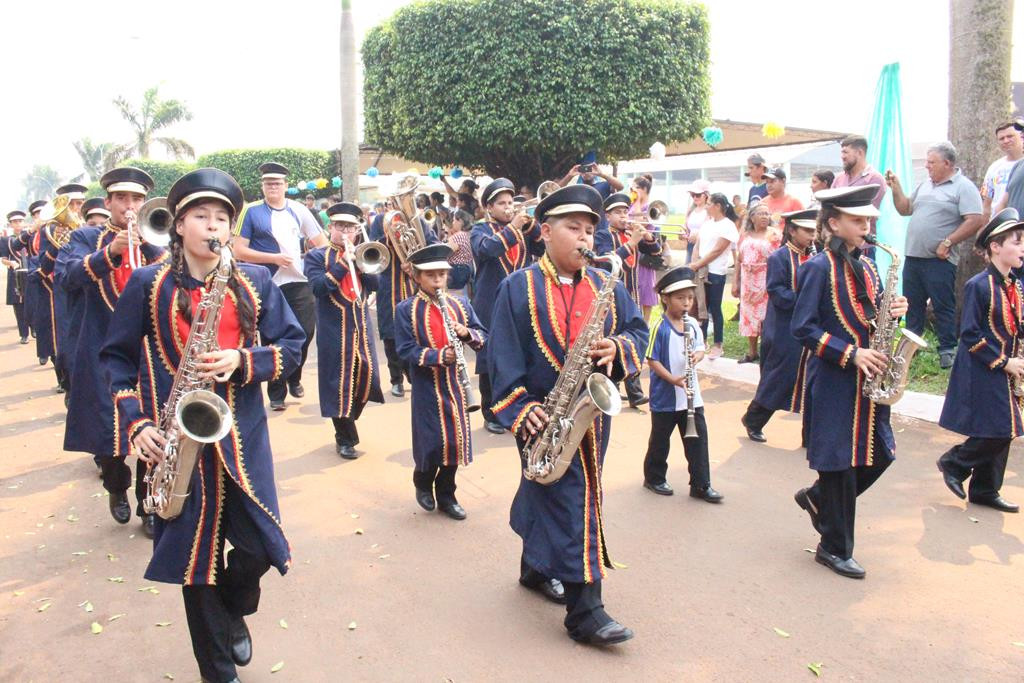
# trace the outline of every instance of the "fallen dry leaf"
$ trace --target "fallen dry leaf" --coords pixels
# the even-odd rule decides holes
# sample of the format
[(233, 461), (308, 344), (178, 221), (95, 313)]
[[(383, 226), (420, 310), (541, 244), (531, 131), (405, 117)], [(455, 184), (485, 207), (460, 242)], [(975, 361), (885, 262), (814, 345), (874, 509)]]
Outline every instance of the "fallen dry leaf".
[(48, 602), (41, 605), (41, 606), (37, 608), (37, 612), (43, 612), (45, 611), (52, 606), (53, 602)]
[(979, 519), (969, 516), (968, 519), (973, 523), (979, 523)]
[(820, 677), (822, 675), (822, 671), (823, 663), (819, 662), (815, 663), (808, 663), (807, 667), (816, 677)]
[(87, 551), (76, 551), (71, 553), (74, 556), (83, 556), (87, 555)]
[(161, 627), (167, 627), (171, 625), (171, 622), (157, 622), (154, 626)]
[(777, 627), (773, 627), (774, 632), (778, 635), (784, 638), (789, 638), (790, 634), (787, 632)]
[(87, 601), (83, 606), (83, 608), (85, 612), (90, 613), (94, 611), (94, 607), (93, 607), (92, 603)]
[(279, 620), (279, 626), (283, 629), (288, 629), (288, 625), (285, 619), (284, 620), (283, 618)]
[(1024, 642), (1019, 641), (1015, 641), (1011, 643), (1012, 645), (1017, 647), (1024, 648)]
[(108, 577), (108, 581), (110, 582), (117, 583), (124, 583), (124, 578), (119, 576), (117, 577)]
[(276, 673), (280, 671), (284, 666), (284, 661), (279, 661), (279, 662), (273, 665), (270, 670), (271, 673)]
[(351, 513), (350, 516), (352, 519), (356, 519), (359, 518), (359, 515), (355, 513)]
[(378, 558), (383, 560), (388, 558), (392, 555), (388, 554), (381, 554), (383, 555), (379, 555)]
[(13, 593), (13, 597), (19, 597), (24, 594), (24, 591), (14, 591)]
[(351, 621), (348, 625), (348, 630), (354, 630), (358, 627), (355, 621)]
[(358, 528), (356, 529), (355, 530), (355, 534), (358, 535), (363, 535), (364, 532), (362, 528)]
[(108, 622), (112, 622), (125, 616), (127, 615), (124, 613), (121, 613), (113, 615), (107, 619)]
[(95, 635), (102, 633), (103, 627), (97, 622), (92, 622), (91, 627), (91, 633)]
[(74, 523), (75, 522), (79, 521), (79, 517), (77, 515), (73, 514), (69, 514), (67, 517), (67, 521)]
[(170, 680), (174, 680), (174, 675), (170, 673), (165, 673), (163, 677), (166, 679)]

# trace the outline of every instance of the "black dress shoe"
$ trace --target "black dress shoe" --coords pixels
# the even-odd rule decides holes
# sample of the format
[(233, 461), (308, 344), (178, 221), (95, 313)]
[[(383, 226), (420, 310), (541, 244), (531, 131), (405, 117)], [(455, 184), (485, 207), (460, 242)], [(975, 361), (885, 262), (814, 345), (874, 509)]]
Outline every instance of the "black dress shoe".
[(28, 345), (29, 341), (28, 337), (21, 337), (19, 343), (23, 345)]
[(504, 434), (506, 430), (501, 424), (494, 422), (488, 421), (484, 424), (487, 431), (493, 434)]
[(111, 514), (114, 520), (120, 524), (126, 524), (130, 521), (132, 512), (125, 491), (118, 493), (110, 493), (108, 501)]
[(231, 654), (233, 662), (238, 666), (245, 666), (250, 663), (252, 656), (252, 640), (248, 629), (243, 618), (239, 617), (232, 619), (230, 638), (231, 646)]
[(153, 539), (155, 535), (155, 526), (156, 514), (145, 514), (142, 518), (142, 530), (147, 539)]
[(439, 510), (454, 520), (465, 520), (467, 516), (465, 509), (457, 502), (452, 502), (450, 503), (442, 503), (438, 504)]
[(352, 460), (356, 459), (359, 457), (354, 447), (346, 444), (336, 444), (336, 451), (338, 455), (345, 459)]
[(760, 443), (768, 441), (762, 431), (753, 429), (747, 425), (745, 417), (741, 417), (741, 423), (744, 427), (750, 440)]
[(721, 503), (724, 498), (723, 494), (719, 493), (709, 485), (703, 488), (691, 487), (690, 490), (690, 497), (701, 499), (710, 503)]
[(560, 580), (557, 579), (545, 578), (535, 583), (529, 583), (520, 578), (520, 584), (529, 589), (537, 592), (553, 603), (565, 605), (566, 601), (564, 587)]
[(970, 501), (973, 504), (987, 506), (1003, 512), (1012, 513), (1019, 513), (1019, 505), (1010, 502), (998, 495), (995, 496), (988, 498), (971, 498)]
[(656, 484), (646, 481), (644, 483), (644, 487), (657, 494), (665, 496), (670, 496), (674, 494), (673, 488), (666, 482)]
[(270, 408), (274, 411), (280, 412), (285, 410), (286, 408), (285, 404), (283, 400), (270, 400)]
[(964, 489), (962, 480), (958, 477), (948, 471), (944, 466), (940, 458), (936, 464), (943, 477), (944, 482), (947, 487), (952, 492), (960, 499), (966, 499), (966, 494)]
[(62, 386), (58, 385), (55, 389), (55, 393), (60, 394), (64, 394), (66, 389)]
[(807, 512), (810, 518), (813, 527), (820, 535), (821, 531), (819, 525), (819, 514), (809, 496), (809, 488), (806, 487), (801, 489), (794, 495), (794, 499), (799, 506)]
[(837, 556), (824, 551), (822, 547), (818, 544), (815, 555), (815, 560), (838, 574), (848, 578), (863, 579), (867, 573), (852, 557), (848, 559), (842, 559)]
[(390, 392), (393, 397), (403, 397), (405, 394), (404, 386), (401, 382), (396, 384), (393, 384)]
[(38, 360), (40, 366), (43, 366), (47, 364), (48, 358), (44, 357), (39, 357)]
[(424, 491), (416, 488), (416, 499), (418, 504), (424, 509), (428, 511), (434, 511), (436, 506), (434, 496), (431, 491)]
[(643, 405), (649, 403), (649, 397), (642, 395), (637, 398), (629, 400), (629, 406), (632, 408), (636, 408)]
[(288, 385), (288, 390), (292, 397), (297, 398), (304, 398), (304, 389), (301, 383), (296, 383)]
[(571, 631), (570, 636), (579, 643), (594, 645), (610, 645), (620, 643), (633, 638), (634, 634), (632, 630), (624, 626), (613, 620), (602, 626), (594, 632), (590, 634), (578, 634)]

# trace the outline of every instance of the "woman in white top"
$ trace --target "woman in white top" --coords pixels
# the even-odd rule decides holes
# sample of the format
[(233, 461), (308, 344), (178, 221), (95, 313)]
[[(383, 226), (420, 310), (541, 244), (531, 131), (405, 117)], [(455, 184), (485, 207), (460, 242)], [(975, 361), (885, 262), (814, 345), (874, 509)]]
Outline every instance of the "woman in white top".
[[(714, 325), (713, 333), (714, 343), (707, 355), (709, 359), (718, 358), (722, 353), (724, 322), (721, 306), (732, 249), (738, 241), (738, 233), (735, 222), (736, 216), (734, 209), (724, 194), (717, 193), (710, 195), (707, 205), (708, 220), (701, 226), (694, 254), (694, 259), (689, 265), (695, 272), (706, 267), (707, 275), (704, 286), (707, 312)], [(708, 320), (703, 320), (702, 331), (706, 339)]]
[(686, 216), (685, 222), (688, 233), (687, 262), (692, 261), (694, 248), (697, 242), (700, 228), (707, 219), (707, 211), (706, 207), (709, 195), (710, 183), (704, 180), (695, 180), (688, 189), (691, 200)]

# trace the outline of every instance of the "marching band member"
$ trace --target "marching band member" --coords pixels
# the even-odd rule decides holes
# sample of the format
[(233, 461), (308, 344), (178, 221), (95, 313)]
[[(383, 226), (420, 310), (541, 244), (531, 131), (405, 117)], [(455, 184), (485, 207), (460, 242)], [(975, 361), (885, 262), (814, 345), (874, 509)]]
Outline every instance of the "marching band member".
[(817, 209), (808, 209), (783, 214), (787, 238), (782, 246), (769, 255), (767, 262), (766, 289), (769, 299), (762, 330), (760, 377), (754, 397), (741, 420), (749, 438), (756, 442), (766, 442), (763, 429), (776, 410), (784, 410), (800, 414), (803, 405), (806, 365), (809, 352), (793, 336), (790, 330), (793, 308), (796, 298), (799, 267), (811, 257), (816, 233)]
[[(936, 462), (946, 485), (959, 498), (1010, 513), (1019, 513), (1019, 506), (1000, 496), (1010, 445), (1013, 439), (1024, 434), (1022, 411), (1024, 380), (1024, 361), (1020, 348), (1024, 334), (1024, 292), (1013, 270), (1024, 265), (1024, 225), (1015, 209), (1007, 208), (997, 214), (978, 234), (975, 247), (986, 251), (990, 263), (985, 270), (968, 280), (964, 290), (959, 345), (939, 423), (943, 427), (968, 437), (964, 442), (950, 449)], [(969, 495), (964, 491), (963, 483), (970, 476)]]
[(23, 289), (25, 284), (23, 279), (19, 280), (18, 270), (22, 269), (22, 260), (26, 247), (20, 240), (26, 213), (20, 210), (16, 210), (8, 213), (6, 217), (10, 234), (0, 239), (0, 258), (2, 262), (8, 269), (7, 278), (6, 303), (11, 306), (14, 312), (20, 339), (20, 344), (28, 344), (30, 331), (25, 311), (24, 300), (25, 293)]
[[(672, 432), (677, 429), (682, 440), (689, 473), (690, 496), (711, 503), (720, 503), (725, 497), (711, 486), (707, 426), (698, 378), (694, 368), (703, 359), (705, 344), (698, 322), (687, 314), (694, 304), (697, 286), (694, 273), (689, 267), (675, 267), (661, 276), (655, 286), (663, 309), (662, 317), (651, 335), (646, 355), (650, 369), (651, 431), (644, 463), (644, 486), (655, 493), (670, 496), (675, 492), (665, 479)], [(686, 437), (688, 421), (692, 418), (696, 436)], [(686, 353), (687, 336), (693, 341), (690, 353)], [(688, 386), (691, 377), (694, 385)]]
[[(221, 348), (192, 359), (199, 379), (215, 380), (211, 388), (231, 409), (231, 431), (219, 441), (201, 448), (194, 470), (181, 476), (191, 476), (192, 488), (179, 517), (156, 521), (153, 554), (145, 573), (146, 580), (183, 585), (183, 598), (194, 654), (204, 681), (236, 681), (236, 666), (249, 664), (253, 645), (244, 618), (258, 610), (261, 577), (272, 565), (283, 575), (290, 565), (290, 548), (281, 526), (261, 383), (289, 375), (298, 364), (305, 334), (266, 268), (234, 262), (215, 335)], [(134, 272), (118, 300), (109, 336), (100, 356), (116, 406), (117, 456), (122, 459), (134, 448), (144, 462), (154, 464), (164, 458), (165, 434), (160, 431), (161, 411), (170, 395), (200, 299), (210, 288), (221, 257), (211, 247), (211, 239), (226, 245), (231, 236), (233, 220), (243, 205), (243, 191), (229, 174), (208, 167), (184, 175), (168, 190), (167, 207), (174, 217), (169, 259)], [(225, 557), (225, 540), (233, 546)]]
[[(622, 260), (622, 283), (633, 300), (640, 306), (637, 273), (638, 258), (641, 253), (659, 257), (662, 253), (662, 244), (655, 234), (647, 230), (643, 224), (628, 219), (631, 200), (627, 193), (614, 193), (604, 200), (603, 205), (605, 218), (600, 221), (594, 235), (595, 252), (601, 256), (614, 251)], [(636, 407), (646, 404), (649, 400), (644, 394), (638, 373), (625, 379), (624, 383), (630, 407)]]
[(791, 326), (792, 335), (813, 354), (808, 365), (804, 407), (809, 427), (807, 457), (811, 468), (819, 472), (816, 483), (795, 493), (796, 502), (809, 514), (814, 529), (822, 535), (814, 559), (840, 575), (852, 578), (863, 578), (866, 572), (853, 557), (856, 499), (880, 477), (893, 459), (895, 447), (888, 405), (876, 404), (864, 396), (861, 390), (869, 377), (886, 371), (887, 355), (869, 347), (877, 315), (901, 316), (908, 310), (905, 297), (893, 296), (890, 312), (876, 310), (883, 288), (874, 262), (860, 254), (860, 247), (870, 228), (869, 218), (879, 215), (871, 201), (878, 189), (877, 184), (819, 191), (814, 197), (821, 202), (818, 218), (819, 231), (830, 234), (826, 249), (803, 264)]
[[(120, 524), (127, 524), (131, 518), (131, 510), (126, 493), (132, 482), (132, 470), (126, 463), (114, 430), (114, 408), (106, 379), (100, 370), (99, 353), (108, 331), (115, 306), (135, 267), (155, 263), (166, 258), (165, 249), (142, 242), (136, 217), (155, 181), (145, 172), (134, 167), (121, 167), (109, 171), (101, 177), (100, 184), (106, 192), (105, 207), (112, 215), (103, 227), (82, 226), (72, 232), (68, 246), (59, 251), (55, 272), (71, 297), (80, 296), (83, 311), (76, 348), (64, 440), (64, 450), (91, 453), (100, 469), (104, 487), (109, 493), (109, 505), (112, 517)], [(154, 515), (142, 514), (144, 462), (136, 462), (136, 514), (142, 518), (144, 534), (153, 534)]]
[[(592, 248), (593, 233), (603, 205), (600, 194), (588, 185), (575, 184), (550, 193), (537, 207), (536, 214), (547, 253), (535, 264), (509, 275), (499, 288), (493, 311), (491, 337), (502, 342), (488, 358), (488, 368), (493, 384), (493, 410), (500, 423), (515, 435), (521, 453), (527, 437), (543, 429), (549, 417), (541, 407), (558, 377), (572, 343), (588, 322), (587, 312), (608, 275), (602, 270), (585, 266), (579, 248)], [(610, 434), (610, 418), (600, 414), (578, 448), (565, 475), (550, 487), (522, 477), (512, 506), (510, 524), (523, 541), (520, 583), (567, 607), (565, 626), (573, 640), (594, 644), (613, 644), (632, 638), (633, 632), (613, 620), (602, 608), (601, 587), (606, 567), (612, 566), (605, 544), (602, 516), (601, 469)], [(604, 336), (589, 352), (599, 372), (606, 372), (614, 382), (638, 371), (648, 336), (647, 327), (636, 305), (620, 282), (614, 289), (614, 305), (604, 321)]]
[[(514, 213), (515, 185), (506, 178), (497, 178), (483, 189), (482, 200), (489, 219), (477, 223), (471, 228), (470, 239), (476, 267), (473, 294), (473, 306), (485, 328), (490, 330), (491, 312), (499, 286), (509, 274), (527, 266), (532, 257), (543, 253), (544, 245), (535, 222), (524, 212)], [(482, 410), (487, 431), (497, 434), (505, 433), (491, 409), (492, 385), (487, 369), (487, 345), (477, 354), (476, 373), (479, 377)]]
[[(57, 381), (57, 393), (65, 393), (68, 387), (66, 350), (61, 343), (66, 337), (69, 320), (65, 291), (56, 285), (54, 271), (59, 250), (68, 240), (67, 236), (61, 234), (65, 228), (49, 223), (38, 234), (40, 259), (39, 263), (40, 279), (44, 295), (40, 302), (40, 326), (37, 338), (37, 351), (40, 358), (47, 357), (52, 358)], [(73, 220), (80, 222), (80, 210), (85, 201), (86, 186), (78, 184), (68, 184), (57, 188), (56, 197), (68, 196), (67, 215)]]
[(308, 248), (327, 246), (327, 241), (319, 221), (306, 206), (286, 196), (288, 168), (278, 162), (267, 162), (260, 165), (261, 185), (264, 200), (247, 205), (238, 220), (235, 243), (235, 255), (239, 260), (264, 265), (271, 271), (274, 283), (280, 288), (291, 309), (302, 326), (306, 336), (300, 362), (290, 375), (276, 379), (266, 387), (271, 409), (277, 411), (286, 410), (285, 399), (288, 394), (300, 399), (304, 396), (304, 389), (301, 383), (302, 371), (316, 327), (316, 304), (306, 276), (303, 271), (302, 242), (303, 237)]
[(367, 402), (383, 403), (372, 321), (366, 301), (369, 292), (378, 290), (378, 277), (349, 269), (355, 263), (354, 246), (363, 214), (356, 204), (344, 202), (332, 205), (327, 211), (330, 223), (330, 245), (309, 251), (305, 258), (305, 271), (317, 303), (317, 347), (320, 414), (333, 420), (337, 453), (348, 460), (358, 457), (354, 447), (360, 442), (356, 423)]
[[(389, 264), (379, 276), (379, 285), (376, 298), (377, 326), (385, 350), (392, 396), (401, 397), (405, 395), (403, 380), (407, 370), (396, 349), (394, 314), (397, 305), (415, 293), (415, 284), (412, 279), (413, 270), (411, 265), (402, 263), (394, 246), (390, 232), (384, 229), (384, 220), (389, 212), (385, 211), (376, 216), (368, 231), (369, 238), (385, 245), (389, 252)], [(436, 243), (437, 238), (432, 231), (423, 231), (425, 245)]]
[[(455, 497), (457, 467), (469, 465), (472, 460), (472, 444), (466, 395), (460, 383), (460, 372), (469, 370), (457, 367), (457, 355), (449, 337), (438, 294), (446, 285), (452, 248), (445, 244), (433, 244), (417, 250), (409, 256), (418, 290), (415, 295), (400, 303), (395, 312), (396, 342), (399, 355), (411, 368), (413, 457), (415, 461), (414, 480), (417, 502), (427, 511), (438, 509), (456, 521), (466, 519), (466, 513)], [(484, 344), (485, 332), (468, 300), (447, 294), (443, 302), (455, 333), (463, 343), (478, 351)]]
[[(37, 317), (41, 304), (43, 289), (38, 271), (39, 263), (38, 236), (42, 223), (40, 216), (42, 210), (47, 204), (46, 200), (36, 200), (30, 204), (28, 210), (32, 222), (20, 233), (21, 242), (25, 247), (25, 265), (26, 269), (25, 286), (25, 311), (32, 337), (38, 339), (39, 335), (37, 330), (38, 322)], [(40, 358), (40, 365), (45, 365), (48, 359)]]

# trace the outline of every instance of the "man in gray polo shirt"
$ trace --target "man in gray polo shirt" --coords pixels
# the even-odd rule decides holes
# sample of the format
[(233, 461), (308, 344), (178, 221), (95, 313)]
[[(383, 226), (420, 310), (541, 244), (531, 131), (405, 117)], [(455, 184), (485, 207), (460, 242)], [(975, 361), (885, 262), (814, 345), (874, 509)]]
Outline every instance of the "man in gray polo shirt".
[(892, 190), (894, 207), (902, 215), (911, 217), (907, 229), (903, 278), (903, 292), (909, 304), (906, 320), (907, 330), (923, 335), (926, 319), (926, 304), (931, 300), (936, 322), (940, 368), (952, 367), (957, 343), (955, 281), (959, 256), (954, 246), (965, 240), (972, 240), (983, 224), (981, 197), (978, 188), (956, 168), (956, 150), (950, 142), (941, 142), (928, 149), (925, 163), (929, 178), (920, 184), (908, 198), (905, 194), (898, 179), (891, 171), (886, 171), (886, 182)]

